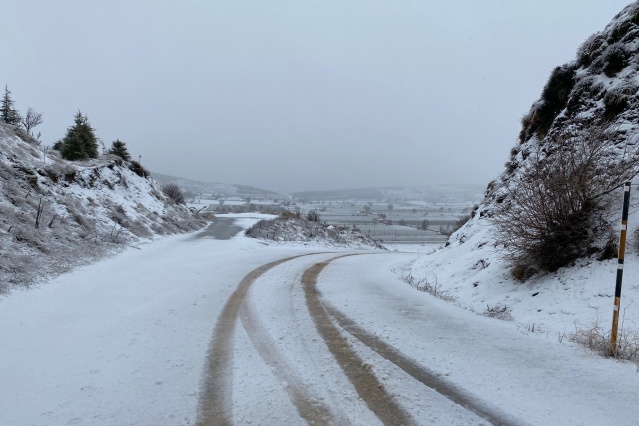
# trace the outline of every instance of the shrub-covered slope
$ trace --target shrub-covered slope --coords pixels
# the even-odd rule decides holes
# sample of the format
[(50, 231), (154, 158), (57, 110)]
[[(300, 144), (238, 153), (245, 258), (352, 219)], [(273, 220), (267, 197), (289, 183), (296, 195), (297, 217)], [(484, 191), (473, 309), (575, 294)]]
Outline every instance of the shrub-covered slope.
[[(635, 176), (639, 158), (639, 1), (624, 8), (603, 31), (591, 36), (578, 50), (575, 60), (553, 70), (540, 98), (523, 118), (518, 145), (512, 149), (502, 175), (488, 185), (484, 201), (476, 210), (472, 219), (451, 237), (446, 247), (417, 261), (412, 270), (412, 277), (437, 283), (464, 306), (489, 315), (499, 311), (508, 312), (515, 320), (542, 326), (542, 330), (571, 331), (575, 322), (585, 324), (601, 319), (606, 327), (612, 314), (618, 235), (624, 181)], [(639, 261), (636, 232), (639, 216), (636, 212), (638, 203), (634, 201), (631, 211), (622, 308), (639, 298)], [(639, 322), (639, 309), (635, 305), (625, 318)]]
[(177, 205), (167, 198), (139, 165), (123, 161), (120, 157), (110, 155), (84, 162), (69, 162), (62, 159), (55, 150), (44, 153), (39, 143), (13, 126), (0, 123), (0, 292), (17, 285), (27, 285), (49, 276), (61, 273), (137, 241), (155, 236), (194, 230), (204, 225), (205, 221), (192, 215), (185, 206)]
[(245, 232), (246, 236), (253, 238), (277, 242), (292, 242), (322, 244), (337, 247), (368, 248), (374, 248), (385, 249), (377, 243), (373, 239), (354, 227), (352, 229), (347, 226), (335, 226), (320, 222), (318, 213), (313, 211), (306, 218), (295, 212), (286, 211), (279, 216), (273, 219), (259, 221)]

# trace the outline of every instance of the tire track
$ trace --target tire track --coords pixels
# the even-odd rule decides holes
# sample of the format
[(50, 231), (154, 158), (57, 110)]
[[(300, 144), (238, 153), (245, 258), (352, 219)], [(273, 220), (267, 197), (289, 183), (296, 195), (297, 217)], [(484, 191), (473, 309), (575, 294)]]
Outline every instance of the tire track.
[[(518, 420), (505, 414), (499, 410), (484, 403), (448, 382), (404, 355), (394, 347), (367, 331), (343, 313), (329, 304), (322, 302), (317, 295), (318, 291), (314, 289), (315, 295), (328, 317), (332, 318), (342, 329), (357, 339), (364, 345), (388, 361), (392, 363), (416, 380), (450, 400), (494, 425), (500, 425), (507, 426), (525, 424)], [(315, 277), (315, 285), (318, 273), (335, 260), (349, 255), (335, 257), (315, 266), (319, 268)]]
[(336, 417), (324, 403), (320, 402), (321, 398), (317, 395), (313, 395), (311, 390), (305, 386), (299, 379), (296, 371), (276, 349), (277, 345), (269, 336), (269, 332), (250, 307), (246, 298), (240, 310), (242, 323), (253, 345), (257, 350), (262, 359), (272, 368), (275, 375), (280, 381), (287, 383), (286, 390), (292, 402), (296, 407), (300, 416), (311, 425), (333, 424), (342, 425), (349, 424), (346, 419)]
[(262, 275), (271, 269), (285, 262), (301, 257), (319, 253), (309, 253), (280, 259), (261, 266), (248, 273), (240, 282), (238, 286), (226, 303), (216, 323), (212, 340), (209, 347), (205, 369), (205, 376), (198, 408), (197, 424), (201, 426), (218, 425), (232, 425), (232, 354), (234, 333), (242, 303), (251, 285)]
[[(386, 425), (407, 425), (416, 423), (409, 413), (405, 411), (385, 389), (344, 337), (343, 330), (421, 383), (475, 414), (496, 425), (515, 425), (521, 423), (465, 393), (415, 362), (381, 339), (365, 330), (339, 310), (321, 301), (316, 279), (324, 268), (339, 258), (362, 254), (352, 253), (337, 256), (314, 265), (304, 271), (301, 279), (308, 309), (316, 328), (348, 379), (371, 411)], [(295, 371), (278, 351), (266, 328), (247, 302), (247, 294), (252, 284), (265, 273), (283, 263), (302, 257), (321, 253), (310, 253), (280, 259), (263, 265), (250, 272), (242, 279), (224, 307), (216, 323), (206, 362), (204, 378), (198, 408), (197, 424), (202, 426), (215, 425), (232, 425), (232, 361), (233, 341), (238, 320), (240, 318), (254, 347), (279, 380), (288, 384), (285, 389), (301, 417), (309, 424), (346, 424), (347, 420), (337, 415), (306, 387)]]
[(394, 364), (416, 380), (444, 396), (450, 400), (495, 425), (509, 426), (523, 423), (486, 405), (472, 396), (466, 394), (455, 386), (445, 381), (404, 355), (395, 348), (376, 336), (369, 333), (341, 312), (328, 304), (323, 305), (330, 316), (346, 331), (380, 356)]
[(353, 253), (335, 257), (326, 261), (318, 263), (304, 272), (302, 279), (307, 305), (317, 329), (335, 358), (362, 400), (367, 403), (368, 408), (386, 425), (410, 425), (415, 423), (411, 416), (395, 402), (392, 396), (387, 393), (382, 385), (370, 370), (366, 368), (361, 358), (355, 353), (339, 330), (333, 323), (320, 300), (316, 286), (317, 278), (321, 271), (333, 261), (346, 256), (352, 256)]

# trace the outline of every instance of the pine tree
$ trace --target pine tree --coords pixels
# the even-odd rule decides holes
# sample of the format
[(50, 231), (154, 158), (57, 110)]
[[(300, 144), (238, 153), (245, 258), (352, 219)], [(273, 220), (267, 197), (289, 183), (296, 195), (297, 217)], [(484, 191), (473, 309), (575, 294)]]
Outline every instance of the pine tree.
[(74, 117), (74, 125), (68, 128), (66, 135), (63, 139), (60, 149), (61, 155), (68, 160), (84, 160), (98, 157), (98, 146), (97, 139), (94, 133), (94, 129), (91, 127), (87, 116), (78, 111)]
[(8, 124), (16, 125), (21, 123), (21, 119), (20, 114), (14, 107), (14, 101), (11, 99), (10, 92), (7, 85), (5, 85), (5, 91), (0, 108), (0, 118)]
[(109, 150), (109, 154), (117, 155), (123, 159), (128, 161), (131, 158), (125, 143), (124, 142), (117, 139), (116, 141), (112, 142), (111, 148)]

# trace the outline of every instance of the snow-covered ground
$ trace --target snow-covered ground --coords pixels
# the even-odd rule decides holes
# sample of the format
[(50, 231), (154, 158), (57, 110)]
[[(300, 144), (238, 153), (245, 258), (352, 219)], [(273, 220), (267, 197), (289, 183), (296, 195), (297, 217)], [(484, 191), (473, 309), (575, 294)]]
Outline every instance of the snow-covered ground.
[[(249, 272), (269, 262), (291, 256), (306, 255), (278, 264), (256, 278), (242, 303), (232, 341), (231, 383), (223, 391), (229, 393), (234, 424), (305, 424), (303, 401), (307, 401), (334, 424), (381, 424), (344, 372), (346, 367), (335, 359), (317, 330), (301, 280), (306, 270), (346, 252), (320, 246), (264, 244), (240, 234), (226, 242), (194, 234), (169, 237), (130, 249), (117, 256), (61, 276), (37, 288), (14, 292), (0, 300), (0, 424), (93, 425), (183, 425), (196, 423), (208, 377), (206, 370), (214, 330), (233, 294)], [(403, 372), (391, 357), (380, 356), (370, 344), (336, 326), (365, 368), (374, 374), (383, 390), (418, 424), (488, 424), (475, 413), (478, 408), (514, 424), (636, 424), (639, 377), (635, 365), (601, 358), (546, 334), (522, 334), (517, 324), (483, 317), (415, 290), (398, 278), (416, 261), (417, 253), (358, 251), (358, 255), (334, 260), (320, 273), (317, 284), (321, 302), (351, 319), (371, 336), (393, 346), (406, 359), (417, 364), (419, 374)], [(440, 378), (438, 383), (471, 402), (469, 410), (420, 382), (420, 374)], [(236, 222), (246, 229), (259, 218), (247, 213)]]
[[(416, 281), (423, 280), (437, 284), (444, 293), (456, 299), (456, 304), (481, 315), (504, 311), (501, 317), (510, 321), (524, 334), (538, 334), (549, 340), (558, 341), (567, 344), (574, 331), (589, 329), (596, 323), (602, 332), (609, 333), (611, 328), (617, 268), (617, 258), (598, 262), (595, 256), (577, 261), (574, 266), (561, 268), (555, 273), (538, 274), (523, 283), (516, 280), (512, 274), (512, 266), (505, 261), (496, 250), (491, 234), (492, 228), (488, 221), (474, 219), (452, 236), (450, 245), (435, 251), (421, 250), (419, 257), (405, 275), (411, 274)], [(631, 337), (639, 333), (639, 252), (637, 248), (636, 232), (639, 222), (639, 213), (633, 213), (630, 217), (623, 280), (620, 317), (620, 327)], [(635, 341), (635, 347), (639, 347), (639, 341)]]
[[(516, 324), (480, 316), (416, 290), (402, 282), (393, 271), (409, 267), (415, 259), (414, 255), (393, 252), (386, 256), (369, 255), (339, 259), (322, 275), (320, 288), (327, 302), (348, 315), (362, 327), (391, 345), (450, 384), (464, 390), (470, 399), (494, 408), (516, 424), (557, 425), (582, 424), (598, 425), (611, 423), (628, 425), (637, 424), (638, 409), (633, 401), (639, 392), (639, 374), (635, 365), (601, 358), (578, 346), (558, 343), (555, 337), (542, 334), (522, 334)], [(409, 405), (423, 424), (477, 424), (451, 409), (442, 409), (439, 395), (433, 393), (406, 375), (400, 375), (392, 365), (381, 363), (378, 355), (362, 348), (366, 362), (376, 366), (375, 371), (384, 379), (384, 384)]]

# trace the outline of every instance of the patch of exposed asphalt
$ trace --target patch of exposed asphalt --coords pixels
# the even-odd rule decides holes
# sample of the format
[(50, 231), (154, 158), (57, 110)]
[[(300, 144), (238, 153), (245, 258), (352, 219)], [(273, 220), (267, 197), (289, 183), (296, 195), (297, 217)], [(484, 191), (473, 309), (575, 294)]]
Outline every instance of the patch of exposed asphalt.
[(318, 331), (326, 343), (335, 358), (362, 400), (366, 403), (369, 408), (385, 425), (410, 425), (416, 423), (412, 417), (401, 407), (397, 404), (393, 397), (386, 392), (384, 388), (360, 357), (356, 354), (340, 331), (332, 322), (322, 304), (316, 286), (318, 276), (325, 267), (329, 265), (331, 261), (348, 255), (336, 257), (324, 262), (318, 263), (304, 272), (302, 280), (308, 308)]
[(239, 233), (243, 229), (239, 225), (234, 225), (235, 219), (218, 217), (218, 218), (203, 230), (196, 234), (194, 238), (212, 237), (219, 240), (227, 240)]
[(210, 345), (205, 368), (205, 375), (198, 407), (197, 424), (201, 426), (218, 425), (232, 425), (232, 405), (231, 401), (232, 389), (232, 354), (234, 333), (239, 314), (240, 307), (250, 287), (255, 280), (271, 269), (285, 262), (308, 254), (279, 259), (261, 266), (248, 273), (240, 282), (238, 286), (225, 305), (215, 327), (212, 341)]

